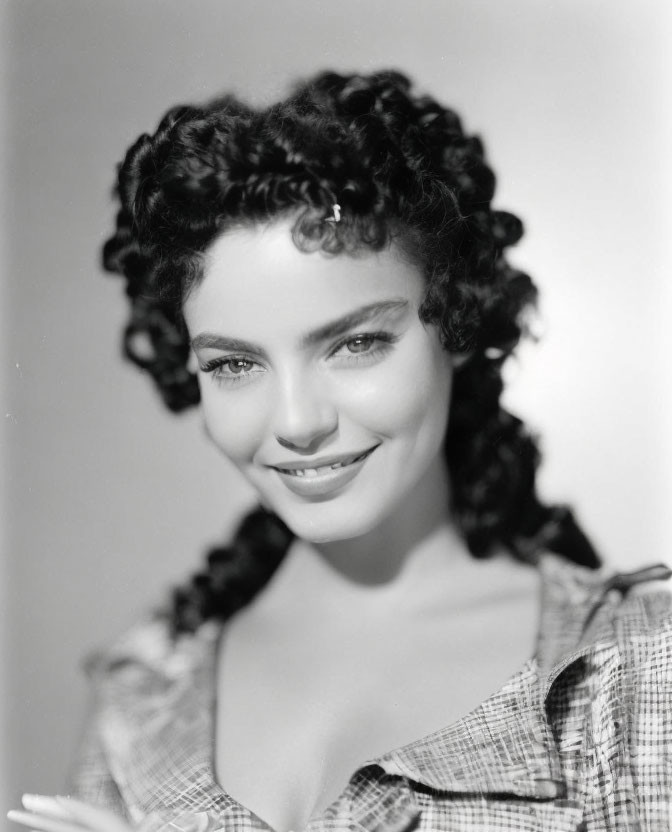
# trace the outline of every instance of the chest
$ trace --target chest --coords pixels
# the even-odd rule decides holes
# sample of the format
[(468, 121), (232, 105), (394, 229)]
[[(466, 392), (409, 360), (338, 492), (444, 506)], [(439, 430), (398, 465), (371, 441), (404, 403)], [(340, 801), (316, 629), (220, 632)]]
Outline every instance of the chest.
[(531, 656), (537, 613), (533, 598), (516, 600), (515, 610), (495, 610), (491, 621), (480, 611), (471, 621), (468, 614), (451, 621), (422, 621), (415, 627), (343, 631), (327, 636), (317, 631), (261, 633), (244, 620), (229, 628), (220, 644), (217, 685), (215, 763), (219, 782), (229, 794), (280, 832), (303, 827), (311, 816), (323, 811), (343, 790), (351, 775), (364, 763), (448, 725), (473, 710)]

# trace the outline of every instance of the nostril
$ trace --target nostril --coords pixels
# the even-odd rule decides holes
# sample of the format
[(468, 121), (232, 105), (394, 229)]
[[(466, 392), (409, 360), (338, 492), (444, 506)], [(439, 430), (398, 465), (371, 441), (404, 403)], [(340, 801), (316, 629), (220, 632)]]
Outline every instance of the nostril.
[(303, 439), (297, 437), (289, 439), (280, 435), (276, 435), (276, 439), (281, 446), (292, 451), (305, 454), (314, 454), (320, 447), (326, 438), (334, 432), (330, 430), (326, 432)]

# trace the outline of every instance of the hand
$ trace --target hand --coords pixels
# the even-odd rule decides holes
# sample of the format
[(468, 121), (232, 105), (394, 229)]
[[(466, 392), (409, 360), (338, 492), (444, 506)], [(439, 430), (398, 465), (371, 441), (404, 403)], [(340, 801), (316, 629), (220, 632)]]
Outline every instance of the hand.
[(133, 828), (115, 814), (111, 812), (71, 798), (25, 794), (21, 800), (25, 811), (15, 810), (8, 812), (9, 819), (39, 832), (133, 832)]

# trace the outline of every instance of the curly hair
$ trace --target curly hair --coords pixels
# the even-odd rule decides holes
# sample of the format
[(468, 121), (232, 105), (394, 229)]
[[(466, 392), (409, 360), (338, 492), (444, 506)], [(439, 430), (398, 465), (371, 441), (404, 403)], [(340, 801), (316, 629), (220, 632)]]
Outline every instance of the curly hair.
[[(321, 250), (331, 255), (381, 249), (393, 242), (423, 270), (427, 289), (418, 313), (423, 322), (437, 325), (445, 349), (465, 356), (456, 371), (445, 448), (451, 483), (451, 511), (473, 556), (484, 557), (503, 544), (517, 557), (531, 561), (544, 548), (594, 568), (600, 561), (567, 506), (545, 506), (536, 495), (535, 477), (540, 457), (535, 439), (520, 420), (501, 407), (502, 366), (526, 331), (526, 317), (536, 302), (536, 289), (529, 276), (509, 265), (503, 251), (521, 238), (523, 225), (516, 216), (490, 207), (496, 183), (478, 137), (466, 135), (456, 114), (428, 96), (417, 94), (405, 76), (390, 70), (367, 75), (324, 72), (299, 85), (286, 100), (257, 110), (228, 95), (204, 105), (169, 109), (153, 135), (141, 135), (120, 166), (117, 191), (121, 206), (116, 231), (103, 248), (104, 267), (124, 276), (132, 314), (124, 335), (125, 356), (152, 376), (167, 407), (178, 412), (199, 402), (198, 380), (188, 369), (189, 341), (181, 310), (183, 299), (202, 276), (204, 251), (226, 229), (291, 217), (294, 243), (303, 251)], [(176, 630), (190, 630), (211, 616), (226, 617), (248, 601), (271, 575), (293, 538), (281, 520), (261, 510), (246, 518), (230, 546), (211, 551), (206, 569), (176, 593), (173, 613)], [(324, 222), (337, 202), (342, 212), (339, 223)]]

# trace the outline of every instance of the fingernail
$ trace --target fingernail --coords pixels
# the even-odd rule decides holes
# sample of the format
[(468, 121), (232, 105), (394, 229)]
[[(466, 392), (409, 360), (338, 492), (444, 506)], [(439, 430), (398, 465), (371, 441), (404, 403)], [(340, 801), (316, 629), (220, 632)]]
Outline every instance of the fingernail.
[(19, 810), (9, 810), (7, 813), (7, 818), (13, 821), (20, 821), (24, 817), (26, 813), (22, 812)]

